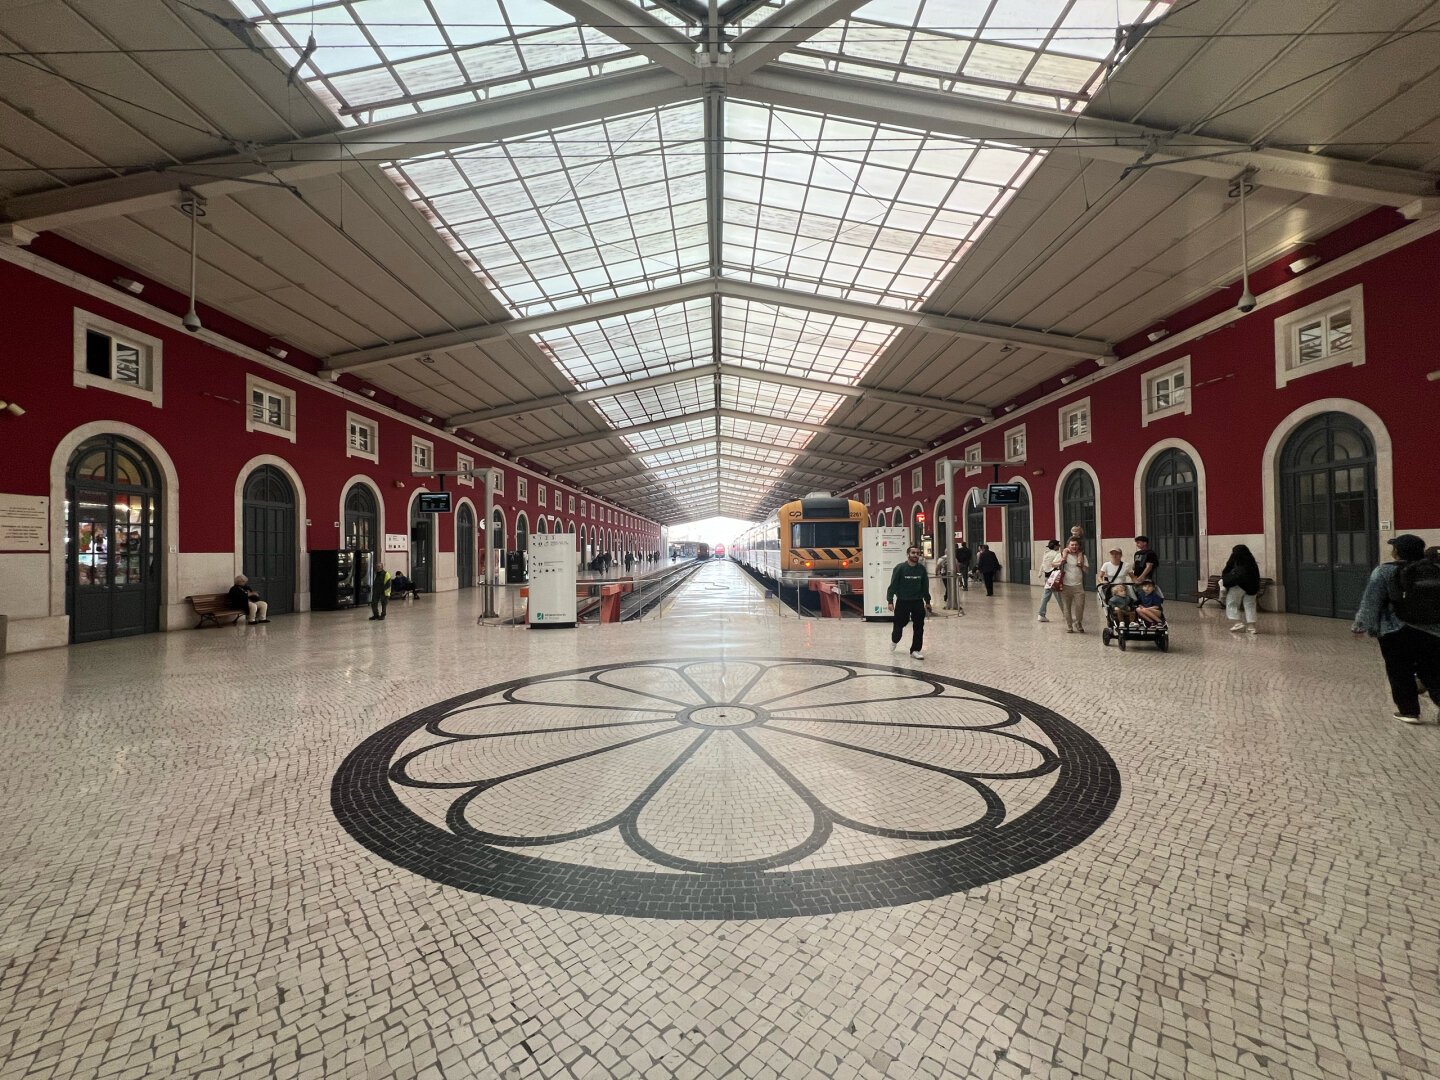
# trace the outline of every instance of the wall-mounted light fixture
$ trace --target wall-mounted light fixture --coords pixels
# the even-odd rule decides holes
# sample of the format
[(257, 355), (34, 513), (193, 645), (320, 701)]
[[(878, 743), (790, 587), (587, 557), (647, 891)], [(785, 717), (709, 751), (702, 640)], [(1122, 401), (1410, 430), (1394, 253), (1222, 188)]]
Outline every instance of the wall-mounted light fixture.
[(1160, 327), (1147, 333), (1146, 337), (1151, 343), (1155, 343), (1170, 335), (1170, 331), (1164, 327)]
[(9, 414), (18, 417), (25, 415), (26, 410), (16, 403), (0, 401), (0, 409)]
[(1013, 411), (1017, 406), (1013, 403), (1008, 404), (1001, 409), (1001, 412), (1007, 414)]
[(1300, 274), (1324, 260), (1318, 255), (1310, 255), (1296, 259), (1288, 264), (1288, 268), (1292, 274)]
[(1045, 470), (1043, 467), (1032, 470), (1032, 476), (1039, 477), (1045, 475)]
[(428, 424), (434, 422), (434, 417), (428, 414), (422, 414), (420, 418), (422, 421)]
[(278, 345), (273, 344), (266, 347), (265, 352), (277, 359), (285, 359), (288, 355), (288, 350)]
[(1061, 385), (1067, 385), (1076, 380), (1077, 376), (1074, 374), (1068, 374), (1061, 377), (1060, 380)]
[(113, 279), (114, 285), (131, 293), (137, 295), (141, 294), (146, 286), (143, 283), (127, 277), (119, 276)]
[(369, 387), (365, 387), (360, 391), (366, 396), (373, 399), (376, 395), (376, 389)]

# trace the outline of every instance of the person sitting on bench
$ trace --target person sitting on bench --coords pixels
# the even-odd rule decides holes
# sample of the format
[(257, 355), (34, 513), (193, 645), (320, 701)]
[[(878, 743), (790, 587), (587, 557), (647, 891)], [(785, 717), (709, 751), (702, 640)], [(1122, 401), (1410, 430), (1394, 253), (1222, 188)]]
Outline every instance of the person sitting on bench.
[(391, 585), (391, 597), (402, 598), (406, 596), (415, 597), (419, 596), (419, 591), (411, 580), (402, 572), (396, 572)]
[(228, 594), (230, 606), (235, 610), (248, 612), (248, 624), (268, 623), (268, 603), (254, 590), (248, 586), (248, 580), (244, 574), (234, 577), (234, 583)]

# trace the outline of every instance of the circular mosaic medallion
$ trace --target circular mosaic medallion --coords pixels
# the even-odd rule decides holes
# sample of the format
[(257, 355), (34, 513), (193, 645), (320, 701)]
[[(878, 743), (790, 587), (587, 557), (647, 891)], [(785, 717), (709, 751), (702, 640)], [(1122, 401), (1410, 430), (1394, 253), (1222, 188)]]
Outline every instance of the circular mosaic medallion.
[(1082, 842), (1109, 816), (1119, 798), (1120, 778), (1114, 762), (1092, 735), (1043, 706), (995, 689), (924, 672), (861, 663), (802, 659), (728, 658), (722, 661), (664, 660), (605, 665), (502, 682), (422, 709), (372, 735), (346, 758), (332, 784), (332, 805), (341, 824), (374, 854), (434, 881), (516, 902), (597, 913), (673, 919), (747, 919), (821, 914), (894, 905), (948, 895), (1034, 868)]

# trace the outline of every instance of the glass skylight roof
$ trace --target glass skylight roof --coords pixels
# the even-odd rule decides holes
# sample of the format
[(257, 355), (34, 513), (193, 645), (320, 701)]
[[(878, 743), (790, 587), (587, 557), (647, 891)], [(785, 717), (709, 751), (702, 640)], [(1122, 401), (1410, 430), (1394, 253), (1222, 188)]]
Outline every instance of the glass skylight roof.
[(672, 285), (708, 275), (709, 264), (703, 154), (703, 108), (697, 103), (686, 103), (486, 145), (394, 162), (387, 170), (454, 248), (472, 264), (515, 315), (536, 314)]
[(579, 323), (536, 335), (534, 340), (581, 390), (589, 389), (712, 362), (711, 301), (697, 300), (598, 321)]
[(364, 123), (464, 104), (640, 65), (647, 61), (600, 31), (583, 25), (542, 0), (331, 0), (315, 3), (292, 0), (236, 0), (236, 7), (250, 19), (287, 65), (295, 63), (312, 34), (318, 47), (300, 71), (308, 87), (338, 115), (352, 123)]
[(895, 326), (728, 298), (722, 301), (721, 354), (729, 361), (770, 371), (855, 385), (859, 381), (897, 333)]
[(759, 417), (785, 418), (813, 424), (822, 424), (845, 398), (837, 394), (830, 394), (755, 380), (726, 377), (721, 380), (721, 407), (754, 413)]
[[(554, 312), (706, 278), (716, 263), (726, 278), (893, 308), (919, 309), (1043, 161), (1045, 146), (998, 144), (729, 98), (722, 109), (723, 187), (719, 252), (710, 252), (704, 105), (696, 98), (576, 125), (556, 110), (554, 128), (513, 138), (400, 158), (384, 168), (461, 259), (516, 317)], [(673, 419), (665, 429), (623, 437), (652, 470), (669, 470), (676, 481), (709, 474), (719, 489), (676, 492), (689, 503), (763, 502), (813, 434), (766, 421), (767, 417), (822, 425), (846, 402), (844, 396), (744, 378), (710, 376), (634, 391), (624, 383), (721, 363), (851, 386), (859, 385), (899, 332), (890, 324), (726, 297), (693, 301), (547, 331), (532, 339), (579, 390), (616, 389), (592, 405), (615, 428)], [(652, 63), (622, 42), (539, 0), (233, 0), (286, 65), (296, 64), (312, 35), (317, 47), (298, 69), (299, 79), (347, 124), (362, 124), (463, 106), (568, 83), (583, 98), (585, 80)], [(1117, 27), (1154, 22), (1174, 0), (872, 0), (784, 52), (776, 63), (1073, 113), (1094, 97), (1117, 56)], [(790, 8), (784, 0), (770, 0), (725, 23), (730, 38)], [(636, 5), (690, 36), (696, 28), (652, 0)], [(666, 450), (697, 439), (738, 439), (756, 445)], [(683, 418), (719, 407), (751, 419)]]
[(966, 0), (872, 0), (847, 18), (823, 30), (796, 49), (781, 56), (781, 62), (823, 67), (827, 71), (954, 91), (1066, 111), (1078, 111), (1093, 94), (1117, 53), (1116, 27), (1155, 20), (1169, 8), (1171, 0), (994, 0), (993, 4)]
[(726, 276), (889, 306), (912, 307), (921, 302), (1008, 202), (1043, 157), (1043, 152), (972, 140), (931, 136), (921, 132), (790, 109), (731, 102), (726, 107), (724, 270)]
[(612, 426), (623, 427), (714, 409), (714, 379), (708, 377), (634, 391), (622, 391), (615, 396), (595, 401), (595, 406)]

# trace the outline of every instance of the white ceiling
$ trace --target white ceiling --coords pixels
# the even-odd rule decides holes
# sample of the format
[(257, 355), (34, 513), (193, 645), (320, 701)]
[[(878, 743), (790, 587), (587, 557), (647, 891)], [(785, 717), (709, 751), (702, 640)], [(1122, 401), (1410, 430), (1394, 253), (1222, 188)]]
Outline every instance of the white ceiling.
[(636, 5), (627, 0), (109, 0), (0, 5), (0, 216), (28, 230), (49, 229), (151, 277), (183, 288), (188, 276), (188, 219), (178, 209), (182, 184), (205, 196), (199, 299), (494, 443), (663, 522), (758, 514), (796, 492), (837, 487), (920, 447), (1237, 278), (1240, 267), (1231, 181), (1249, 166), (1256, 187), (1247, 204), (1251, 263), (1273, 259), (1379, 206), (1401, 207), (1435, 194), (1440, 145), (1440, 2), (1393, 0), (1384, 5), (1282, 0), (872, 0), (728, 1), (714, 26), (696, 0)]

